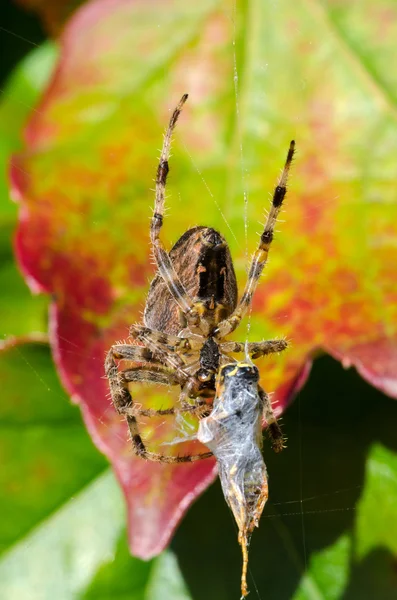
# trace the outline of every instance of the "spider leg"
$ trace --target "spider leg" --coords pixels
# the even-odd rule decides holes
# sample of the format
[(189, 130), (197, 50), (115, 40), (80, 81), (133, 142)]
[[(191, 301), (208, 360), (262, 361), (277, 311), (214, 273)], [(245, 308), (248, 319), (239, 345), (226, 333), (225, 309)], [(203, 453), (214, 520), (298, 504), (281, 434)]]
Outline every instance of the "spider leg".
[(193, 350), (200, 350), (205, 339), (201, 336), (193, 333), (190, 337), (181, 337), (174, 335), (168, 334), (162, 331), (154, 330), (142, 325), (137, 324), (130, 327), (130, 336), (140, 341), (146, 342), (148, 341), (163, 349), (167, 349), (168, 351), (184, 353)]
[[(105, 369), (106, 375), (109, 381), (111, 394), (114, 406), (119, 414), (124, 414), (127, 409), (133, 409), (134, 403), (128, 387), (128, 382), (121, 371), (119, 374), (115, 358), (130, 358), (125, 356), (120, 356), (120, 350), (121, 346), (117, 346), (111, 348), (107, 355), (105, 363)], [(170, 464), (186, 462), (192, 462), (212, 456), (212, 452), (207, 452), (194, 455), (178, 456), (166, 456), (151, 452), (147, 449), (140, 434), (137, 420), (135, 414), (128, 414), (126, 418), (130, 433), (133, 449), (136, 455), (148, 460)], [(164, 378), (165, 374), (160, 367), (155, 370), (155, 377)], [(119, 352), (113, 350), (118, 347)], [(132, 348), (126, 345), (125, 348)], [(179, 379), (177, 383), (181, 383)], [(176, 372), (174, 376), (177, 377)]]
[[(150, 382), (163, 384), (171, 386), (180, 384), (180, 381), (176, 374), (164, 367), (157, 367), (149, 365), (135, 367), (122, 371), (122, 376), (125, 382)], [(122, 413), (126, 416), (143, 416), (147, 417), (171, 415), (186, 414), (193, 414), (200, 417), (213, 410), (206, 402), (196, 402), (195, 406), (183, 401), (182, 401), (180, 407), (172, 407), (165, 409), (146, 409), (138, 408), (135, 404), (131, 407), (127, 406), (122, 408)]]
[(274, 227), (286, 193), (286, 187), (288, 175), (294, 152), (295, 146), (295, 142), (291, 141), (285, 165), (280, 179), (278, 184), (275, 188), (273, 195), (272, 204), (260, 240), (259, 246), (253, 256), (246, 285), (242, 296), (237, 307), (232, 314), (228, 318), (221, 322), (215, 332), (218, 339), (222, 339), (236, 329), (251, 304), (253, 295), (257, 286), (260, 277), (268, 258), (268, 254), (274, 234)]
[(283, 351), (288, 347), (288, 342), (283, 339), (277, 339), (275, 340), (269, 340), (258, 342), (249, 343), (237, 342), (224, 342), (219, 345), (221, 352), (226, 353), (241, 353), (247, 351), (249, 355), (252, 359), (256, 359), (262, 356)]
[(150, 382), (172, 386), (180, 384), (181, 380), (177, 373), (167, 367), (162, 366), (158, 366), (154, 364), (150, 364), (146, 365), (141, 365), (121, 371), (123, 377), (126, 382)]
[[(108, 356), (112, 355), (113, 359), (124, 360), (138, 362), (145, 362), (150, 365), (155, 366), (158, 372), (161, 367), (166, 363), (178, 376), (178, 381), (182, 386), (189, 376), (182, 370), (184, 364), (177, 354), (169, 354), (169, 349), (156, 346), (153, 342), (152, 349), (142, 346), (135, 346), (131, 344), (114, 344), (109, 352)], [(105, 370), (107, 375), (106, 366), (105, 362)], [(156, 382), (161, 383), (161, 381)]]
[(135, 406), (131, 407), (126, 407), (123, 411), (123, 415), (128, 416), (140, 416), (147, 417), (166, 416), (170, 415), (174, 416), (180, 414), (192, 414), (198, 417), (208, 416), (211, 410), (211, 409), (207, 404), (203, 403), (198, 406), (195, 406), (186, 404), (184, 408), (178, 409), (174, 407), (171, 407), (167, 409), (142, 409)]
[[(191, 368), (194, 365), (188, 361), (187, 364), (182, 357), (189, 359), (189, 352), (192, 353), (190, 357), (202, 347), (202, 341), (192, 340), (171, 335), (139, 325), (135, 325), (130, 328), (130, 333), (131, 337), (144, 343), (145, 347), (151, 350), (154, 356), (160, 360), (162, 364), (167, 364), (181, 375), (188, 379)], [(201, 340), (201, 336), (195, 336)]]
[(259, 394), (261, 399), (263, 403), (263, 416), (267, 423), (267, 427), (270, 439), (272, 443), (272, 447), (275, 452), (280, 452), (284, 447), (284, 437), (275, 415), (273, 409), (271, 402), (270, 397), (260, 386), (259, 389)]
[[(153, 357), (153, 353), (148, 348), (126, 344), (117, 344), (112, 346), (107, 355), (105, 362), (105, 372), (106, 376), (109, 380), (110, 389), (113, 402), (116, 409), (120, 414), (124, 413), (126, 407), (133, 406), (133, 402), (130, 394), (128, 390), (128, 381), (135, 381), (139, 382), (147, 381), (169, 385), (179, 385), (184, 386), (189, 378), (179, 367), (175, 369), (167, 367)], [(139, 362), (144, 361), (148, 363), (119, 372), (115, 359)], [(130, 379), (125, 379), (127, 374)]]
[(193, 300), (189, 297), (180, 280), (175, 270), (172, 262), (160, 238), (160, 232), (163, 224), (164, 212), (166, 182), (169, 169), (169, 158), (172, 134), (183, 106), (187, 99), (188, 95), (184, 94), (172, 115), (164, 138), (156, 178), (156, 190), (154, 214), (151, 220), (150, 233), (154, 256), (157, 264), (158, 271), (166, 284), (170, 292), (182, 311), (186, 316), (189, 323), (197, 325), (199, 321), (199, 316), (197, 312), (193, 310)]
[[(145, 348), (136, 346), (119, 344), (121, 345), (113, 345), (107, 354), (105, 362), (105, 374), (109, 381), (111, 395), (114, 406), (117, 412), (122, 413), (125, 407), (133, 405), (133, 401), (128, 389), (127, 383), (122, 379), (122, 375), (118, 370), (116, 359), (121, 360), (141, 360), (152, 361), (152, 353)], [(150, 364), (151, 369), (160, 371), (162, 368), (159, 362), (156, 370), (156, 362)]]
[(160, 365), (160, 361), (157, 360), (152, 351), (148, 348), (140, 346), (136, 346), (131, 344), (114, 344), (110, 351), (112, 354), (113, 358), (119, 359), (139, 362), (143, 362)]
[(140, 435), (137, 421), (135, 416), (127, 417), (133, 448), (136, 455), (147, 460), (170, 464), (193, 462), (212, 457), (212, 452), (205, 452), (194, 455), (190, 455), (170, 456), (154, 453), (148, 450), (147, 449)]
[(117, 344), (112, 346), (114, 357), (116, 358), (137, 361), (142, 361), (159, 365), (166, 364), (173, 369), (183, 375), (182, 369), (184, 363), (177, 353), (172, 351), (168, 346), (160, 343), (156, 335), (152, 337), (150, 334), (151, 330), (147, 328), (136, 326), (130, 328), (130, 337), (142, 342), (146, 345), (144, 346), (135, 346), (131, 344)]

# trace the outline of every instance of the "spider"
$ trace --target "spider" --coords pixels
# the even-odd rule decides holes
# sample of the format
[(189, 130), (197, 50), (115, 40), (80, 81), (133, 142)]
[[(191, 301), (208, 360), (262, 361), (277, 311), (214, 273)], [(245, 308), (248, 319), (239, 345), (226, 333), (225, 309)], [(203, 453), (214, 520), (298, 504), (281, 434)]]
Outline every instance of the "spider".
[[(285, 350), (288, 344), (283, 338), (250, 343), (227, 341), (226, 337), (235, 330), (251, 305), (254, 292), (264, 267), (273, 238), (274, 227), (286, 193), (287, 179), (294, 152), (295, 142), (291, 141), (285, 165), (278, 184), (275, 188), (271, 206), (258, 247), (253, 256), (243, 294), (239, 302), (236, 278), (230, 251), (224, 237), (214, 229), (204, 226), (197, 226), (185, 232), (168, 253), (160, 237), (164, 218), (165, 192), (172, 134), (188, 94), (184, 94), (172, 115), (164, 139), (156, 176), (155, 205), (150, 227), (150, 236), (157, 272), (151, 284), (144, 311), (143, 324), (132, 325), (130, 335), (134, 343), (114, 344), (108, 352), (105, 363), (105, 372), (109, 381), (112, 400), (117, 412), (125, 417), (128, 424), (133, 449), (136, 455), (145, 459), (166, 463), (184, 463), (208, 458), (214, 455), (210, 451), (187, 455), (174, 456), (153, 452), (146, 447), (139, 430), (138, 417), (192, 414), (200, 418), (210, 415), (218, 377), (223, 366), (238, 361), (231, 355), (245, 352), (252, 359)], [(175, 407), (164, 409), (145, 409), (134, 403), (129, 388), (129, 382), (152, 382), (180, 388), (179, 401)], [(283, 449), (283, 437), (272, 408), (269, 396), (258, 386), (263, 402), (263, 411), (274, 451)], [(129, 367), (119, 371), (119, 361), (129, 361)]]

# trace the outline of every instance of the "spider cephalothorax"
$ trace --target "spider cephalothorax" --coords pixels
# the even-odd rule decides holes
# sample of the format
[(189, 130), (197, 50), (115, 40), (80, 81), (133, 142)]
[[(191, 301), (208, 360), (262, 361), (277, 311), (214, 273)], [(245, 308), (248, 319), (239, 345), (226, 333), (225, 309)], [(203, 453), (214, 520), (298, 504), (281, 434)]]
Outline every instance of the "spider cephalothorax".
[[(291, 142), (285, 166), (278, 184), (275, 189), (272, 202), (258, 248), (253, 257), (243, 295), (238, 302), (237, 284), (231, 255), (225, 239), (212, 228), (200, 226), (191, 229), (184, 233), (168, 254), (159, 236), (163, 223), (166, 181), (169, 168), (168, 162), (172, 132), (188, 95), (184, 95), (173, 113), (165, 136), (156, 178), (156, 192), (154, 213), (151, 221), (150, 234), (154, 257), (157, 265), (157, 273), (151, 284), (145, 308), (143, 324), (131, 326), (130, 335), (135, 343), (113, 345), (107, 356), (105, 366), (115, 408), (128, 422), (134, 452), (144, 458), (167, 463), (192, 461), (212, 456), (211, 451), (192, 455), (173, 456), (152, 452), (147, 449), (139, 432), (138, 417), (190, 413), (202, 417), (210, 415), (220, 369), (224, 365), (237, 362), (233, 354), (246, 353), (253, 359), (267, 354), (284, 350), (288, 346), (284, 339), (268, 340), (249, 344), (226, 341), (226, 337), (235, 330), (250, 306), (256, 286), (266, 262), (273, 235), (274, 226), (285, 195), (287, 178), (294, 151), (294, 142)], [(144, 381), (181, 387), (180, 399), (175, 407), (161, 410), (143, 409), (134, 404), (129, 388), (129, 382)], [(278, 452), (283, 446), (283, 439), (267, 394), (258, 386), (262, 399), (264, 414), (274, 449)], [(119, 371), (117, 361), (128, 361), (132, 366)]]

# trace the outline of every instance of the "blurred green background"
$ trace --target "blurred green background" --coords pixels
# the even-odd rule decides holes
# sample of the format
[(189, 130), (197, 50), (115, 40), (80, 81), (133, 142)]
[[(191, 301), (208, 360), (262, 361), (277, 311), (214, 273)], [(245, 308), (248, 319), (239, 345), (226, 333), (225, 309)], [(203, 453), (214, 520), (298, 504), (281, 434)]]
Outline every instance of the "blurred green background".
[[(241, 561), (234, 521), (226, 506), (218, 482), (205, 492), (187, 513), (171, 544), (171, 549), (149, 563), (130, 557), (126, 539), (124, 502), (107, 462), (94, 446), (82, 422), (80, 414), (60, 386), (46, 342), (39, 336), (47, 331), (46, 298), (31, 296), (13, 260), (12, 235), (16, 221), (16, 206), (9, 201), (6, 174), (8, 155), (21, 146), (21, 129), (53, 67), (57, 53), (56, 44), (48, 41), (38, 19), (10, 1), (2, 3), (0, 30), (1, 60), (0, 85), (0, 303), (2, 346), (0, 357), (0, 378), (2, 389), (0, 408), (0, 598), (8, 600), (137, 599), (168, 599), (221, 600), (238, 599)], [(282, 424), (288, 438), (288, 448), (276, 457), (265, 442), (265, 457), (269, 472), (271, 497), (250, 547), (250, 598), (273, 600), (391, 600), (397, 598), (397, 403), (365, 383), (353, 369), (345, 370), (332, 359), (324, 355), (315, 361), (308, 383), (285, 414)], [(10, 336), (22, 336), (16, 343), (10, 342)]]

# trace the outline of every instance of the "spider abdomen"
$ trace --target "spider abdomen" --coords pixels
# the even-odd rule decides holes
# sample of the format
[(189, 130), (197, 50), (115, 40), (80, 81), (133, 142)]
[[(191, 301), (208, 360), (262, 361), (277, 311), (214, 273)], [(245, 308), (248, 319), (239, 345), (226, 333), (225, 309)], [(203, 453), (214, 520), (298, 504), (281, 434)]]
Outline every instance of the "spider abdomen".
[[(220, 321), (228, 317), (236, 307), (238, 290), (235, 273), (229, 248), (224, 238), (213, 228), (202, 226), (197, 226), (184, 233), (175, 244), (169, 253), (170, 258), (181, 283), (190, 297), (195, 299), (196, 308), (202, 318), (206, 318), (212, 326), (216, 326)], [(179, 307), (162, 277), (157, 273), (150, 286), (144, 313), (144, 322), (148, 327), (171, 334), (177, 335), (185, 325), (181, 323)]]

